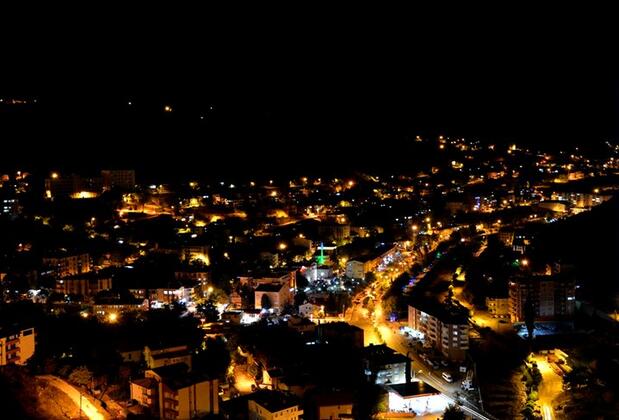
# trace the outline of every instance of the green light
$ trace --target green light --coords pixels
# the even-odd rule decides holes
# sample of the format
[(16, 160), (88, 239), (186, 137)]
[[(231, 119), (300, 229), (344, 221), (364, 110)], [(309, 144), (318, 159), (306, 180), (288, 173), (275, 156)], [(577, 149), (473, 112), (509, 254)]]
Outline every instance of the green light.
[(326, 261), (326, 257), (324, 255), (324, 245), (321, 241), (320, 250), (320, 255), (316, 257), (316, 258), (318, 265), (324, 265)]

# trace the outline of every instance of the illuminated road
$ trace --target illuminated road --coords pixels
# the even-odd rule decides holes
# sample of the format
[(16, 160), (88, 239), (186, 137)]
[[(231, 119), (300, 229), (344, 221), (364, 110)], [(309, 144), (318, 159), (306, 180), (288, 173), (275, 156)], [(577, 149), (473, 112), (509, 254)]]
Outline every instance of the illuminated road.
[(82, 412), (91, 420), (106, 420), (108, 417), (89, 400), (87, 396), (82, 394), (79, 390), (60, 378), (50, 375), (45, 375), (38, 377), (61, 391), (67, 395), (79, 409), (81, 405)]
[(537, 355), (532, 358), (537, 364), (539, 370), (542, 376), (542, 380), (538, 388), (539, 402), (544, 420), (550, 420), (554, 419), (553, 402), (561, 393), (563, 388), (563, 380), (552, 368), (545, 356)]
[(243, 368), (236, 366), (234, 370), (234, 376), (235, 380), (234, 387), (238, 390), (240, 394), (244, 395), (252, 392), (252, 386), (256, 386), (254, 378)]
[[(474, 405), (461, 399), (457, 400), (453, 397), (460, 391), (460, 382), (448, 383), (436, 376), (432, 369), (419, 358), (415, 351), (409, 348), (407, 340), (394, 329), (395, 327), (385, 322), (381, 305), (382, 295), (379, 290), (387, 290), (391, 282), (407, 269), (407, 264), (402, 264), (402, 261), (397, 261), (382, 272), (377, 272), (377, 279), (375, 283), (359, 293), (353, 298), (353, 302), (359, 302), (347, 310), (345, 314), (345, 321), (364, 329), (365, 345), (372, 343), (378, 344), (385, 342), (388, 346), (412, 359), (416, 378), (429, 384), (438, 390), (453, 404), (459, 405), (466, 414), (480, 420), (493, 420), (493, 416), (480, 410)], [(375, 296), (374, 303), (374, 312), (370, 313), (362, 304), (364, 298), (369, 295)], [(436, 249), (441, 241), (436, 241), (430, 248), (430, 252)]]

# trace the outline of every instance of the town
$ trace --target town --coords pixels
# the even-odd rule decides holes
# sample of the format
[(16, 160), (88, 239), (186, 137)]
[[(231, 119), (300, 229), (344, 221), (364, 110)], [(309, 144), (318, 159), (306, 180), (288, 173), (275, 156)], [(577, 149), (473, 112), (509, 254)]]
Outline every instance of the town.
[[(348, 172), (339, 176), (207, 177), (154, 183), (134, 169), (93, 168), (87, 173), (66, 172), (61, 166), (45, 174), (25, 167), (0, 176), (0, 380), (3, 408), (26, 418), (148, 419), (369, 419), (412, 418), (535, 419), (600, 418), (616, 414), (619, 365), (617, 321), (616, 243), (609, 245), (618, 229), (619, 145), (605, 142), (597, 154), (576, 146), (554, 151), (461, 138), (412, 136), (409, 147), (434, 158), (407, 174)], [(21, 107), (20, 98), (6, 102)]]

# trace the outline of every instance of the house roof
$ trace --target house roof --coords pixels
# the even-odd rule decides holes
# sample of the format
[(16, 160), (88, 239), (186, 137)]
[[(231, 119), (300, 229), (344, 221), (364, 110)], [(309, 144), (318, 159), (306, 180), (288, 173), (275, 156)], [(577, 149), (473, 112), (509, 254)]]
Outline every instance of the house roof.
[(193, 372), (189, 372), (189, 367), (183, 363), (177, 363), (171, 365), (163, 366), (158, 368), (152, 369), (153, 372), (162, 378), (162, 381), (165, 385), (174, 390), (178, 390), (196, 384), (209, 381), (211, 379), (204, 375), (197, 374)]
[(389, 385), (389, 388), (399, 395), (404, 398), (410, 398), (428, 395), (440, 395), (439, 391), (426, 383), (422, 381), (414, 381), (409, 383), (395, 384)]
[(141, 387), (149, 389), (153, 389), (157, 388), (157, 381), (153, 378), (142, 378), (134, 380), (131, 381), (132, 383)]
[(278, 292), (286, 285), (284, 284), (273, 283), (269, 284), (260, 284), (255, 290), (255, 291), (260, 292)]
[(298, 400), (294, 396), (274, 391), (259, 391), (249, 396), (249, 399), (254, 401), (272, 413), (278, 412), (299, 405)]

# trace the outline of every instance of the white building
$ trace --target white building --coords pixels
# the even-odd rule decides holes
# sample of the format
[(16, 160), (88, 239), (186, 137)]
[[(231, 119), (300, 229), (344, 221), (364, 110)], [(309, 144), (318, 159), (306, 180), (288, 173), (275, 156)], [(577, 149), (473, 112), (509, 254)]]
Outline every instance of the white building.
[(346, 277), (353, 279), (364, 279), (366, 272), (365, 268), (366, 264), (364, 262), (356, 260), (351, 260), (346, 263)]
[(414, 413), (417, 415), (422, 415), (432, 413), (442, 413), (448, 405), (448, 400), (437, 390), (426, 383), (421, 381), (415, 381), (411, 382), (393, 385), (389, 385), (389, 410), (397, 412)]
[(331, 280), (334, 276), (333, 269), (331, 266), (323, 265), (318, 265), (314, 263), (306, 270), (305, 275), (310, 282), (313, 282), (319, 280)]
[(279, 392), (271, 391), (261, 391), (249, 396), (248, 402), (249, 420), (298, 420), (304, 411), (299, 407), (298, 402), (294, 397)]
[(301, 305), (299, 305), (299, 309), (298, 311), (301, 316), (308, 318), (320, 312), (322, 308), (322, 306), (313, 304), (308, 302)]

